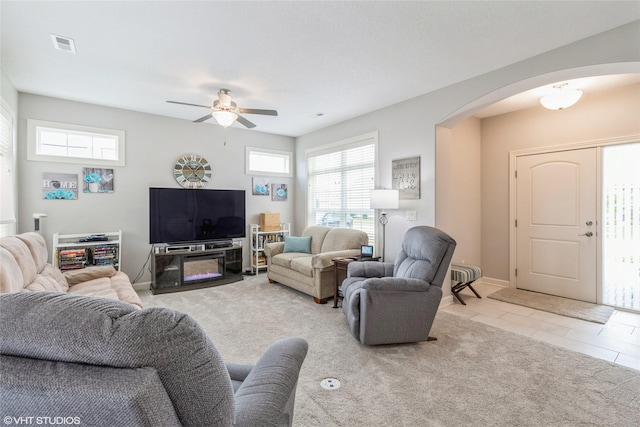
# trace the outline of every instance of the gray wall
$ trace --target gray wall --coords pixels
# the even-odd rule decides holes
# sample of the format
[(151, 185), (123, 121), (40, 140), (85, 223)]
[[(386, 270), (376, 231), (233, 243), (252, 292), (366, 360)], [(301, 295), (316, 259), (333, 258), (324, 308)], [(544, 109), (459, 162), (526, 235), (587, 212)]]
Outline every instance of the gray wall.
[[(387, 259), (393, 259), (400, 248), (400, 237), (413, 225), (436, 225), (436, 167), (451, 167), (438, 162), (436, 156), (436, 127), (452, 128), (480, 108), (524, 90), (561, 80), (616, 72), (637, 72), (640, 61), (640, 22), (636, 22), (483, 75), (297, 138), (292, 138), (230, 128), (225, 132), (218, 126), (192, 124), (187, 121), (25, 94), (19, 96), (19, 232), (32, 230), (32, 212), (46, 212), (50, 216), (44, 220), (43, 231), (48, 238), (56, 231), (65, 233), (111, 231), (120, 228), (124, 231), (124, 270), (134, 278), (144, 263), (148, 252), (147, 187), (152, 186), (177, 186), (171, 174), (171, 167), (178, 155), (187, 152), (197, 152), (208, 158), (214, 165), (212, 188), (242, 188), (249, 191), (252, 177), (244, 175), (244, 145), (295, 151), (295, 179), (280, 181), (292, 184), (288, 202), (276, 202), (247, 195), (249, 222), (256, 221), (259, 212), (280, 211), (283, 221), (294, 223), (294, 232), (302, 231), (306, 216), (306, 149), (338, 141), (378, 130), (379, 140), (377, 188), (391, 188), (391, 159), (413, 156), (421, 156), (421, 200), (402, 200), (398, 211), (389, 211), (390, 222), (387, 227)], [(26, 161), (26, 118), (74, 123), (91, 126), (124, 129), (127, 133), (127, 167), (116, 169), (116, 192), (109, 195), (81, 195), (78, 201), (44, 201), (40, 197), (42, 172), (60, 172), (81, 173), (81, 166)], [(461, 239), (460, 253), (468, 253), (475, 260), (482, 230), (476, 230), (472, 239)], [(417, 221), (406, 221), (403, 216), (406, 210), (417, 210)], [(453, 216), (457, 213), (451, 208), (439, 211), (438, 216)], [(478, 197), (472, 185), (460, 193)], [(444, 185), (437, 191), (456, 192), (459, 188), (448, 188)], [(454, 238), (462, 232), (450, 226)], [(245, 266), (248, 262), (249, 251), (245, 249)], [(229, 142), (226, 148), (221, 142), (226, 138)], [(490, 274), (503, 275), (498, 269)], [(143, 280), (150, 280), (146, 272)]]
[[(416, 201), (401, 201), (399, 211), (389, 211), (390, 220), (387, 226), (387, 259), (393, 259), (400, 249), (400, 240), (405, 230), (415, 225), (436, 225), (436, 191), (435, 168), (451, 166), (437, 162), (435, 153), (436, 141), (436, 125), (452, 128), (481, 108), (502, 99), (523, 91), (561, 80), (611, 73), (637, 72), (640, 61), (640, 21), (632, 23), (512, 65), (407, 101), (297, 138), (296, 149), (296, 193), (299, 200), (306, 200), (305, 150), (321, 145), (338, 141), (375, 130), (379, 130), (379, 163), (378, 188), (391, 188), (391, 159), (417, 155), (421, 156), (421, 199)], [(298, 227), (304, 225), (306, 215), (304, 202), (295, 205), (295, 216)], [(404, 210), (416, 210), (418, 214), (415, 222), (405, 221)], [(477, 229), (472, 240), (476, 249), (469, 249), (470, 254), (476, 253), (482, 231)], [(479, 223), (480, 212), (470, 211), (474, 222)], [(459, 214), (453, 210), (443, 211), (439, 214), (454, 216)], [(458, 191), (458, 188), (440, 188), (439, 191)], [(462, 192), (459, 197), (471, 196), (477, 199), (477, 194), (466, 194)], [(489, 273), (502, 275), (504, 270), (496, 270)], [(446, 295), (451, 294), (445, 285), (443, 290)], [(504, 261), (508, 267), (508, 256)]]
[[(173, 176), (173, 164), (181, 154), (194, 152), (204, 156), (212, 165), (212, 180), (206, 188), (227, 189), (243, 189), (247, 191), (247, 223), (257, 223), (259, 212), (280, 212), (282, 222), (292, 222), (295, 191), (290, 191), (287, 202), (271, 201), (270, 197), (251, 195), (251, 176), (244, 174), (245, 145), (291, 151), (295, 148), (293, 138), (230, 127), (225, 130), (215, 124), (195, 123), (184, 120), (21, 93), (19, 105), (18, 137), (19, 179), (19, 232), (33, 231), (32, 212), (45, 212), (49, 216), (41, 221), (43, 234), (51, 246), (52, 233), (76, 234), (123, 230), (122, 270), (133, 279), (142, 268), (150, 251), (148, 216), (148, 187), (179, 187)], [(78, 201), (42, 200), (42, 172), (75, 173), (81, 176), (83, 165), (34, 161), (26, 161), (27, 118), (123, 130), (126, 132), (126, 166), (114, 168), (114, 194), (85, 194), (80, 191)], [(245, 238), (244, 266), (249, 267), (250, 246)], [(276, 178), (273, 182), (286, 183), (291, 189), (294, 178)], [(151, 277), (146, 268), (140, 282), (148, 282)]]

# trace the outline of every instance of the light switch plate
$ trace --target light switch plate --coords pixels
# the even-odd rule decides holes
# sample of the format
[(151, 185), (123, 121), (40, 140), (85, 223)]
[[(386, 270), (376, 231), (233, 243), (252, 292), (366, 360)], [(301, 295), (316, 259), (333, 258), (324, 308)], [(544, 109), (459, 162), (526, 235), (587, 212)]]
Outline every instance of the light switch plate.
[(417, 219), (417, 211), (413, 211), (415, 210), (411, 211), (406, 211), (405, 214), (405, 219), (409, 221), (416, 221)]

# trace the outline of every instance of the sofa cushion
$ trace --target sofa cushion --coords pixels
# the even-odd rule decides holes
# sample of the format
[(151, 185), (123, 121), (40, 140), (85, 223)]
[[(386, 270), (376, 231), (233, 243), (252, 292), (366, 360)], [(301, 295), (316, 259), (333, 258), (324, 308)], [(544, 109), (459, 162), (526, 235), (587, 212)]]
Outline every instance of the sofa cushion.
[(305, 228), (301, 234), (304, 237), (311, 236), (311, 253), (314, 254), (320, 253), (322, 250), (322, 246), (326, 236), (330, 232), (331, 228), (323, 226), (310, 226)]
[(312, 236), (299, 237), (289, 236), (285, 236), (284, 239), (285, 239), (283, 252), (288, 252), (311, 253), (311, 246)]
[(43, 291), (66, 292), (55, 280), (51, 278), (41, 274), (37, 274), (34, 280), (23, 289), (30, 291)]
[(50, 264), (46, 264), (41, 271), (41, 275), (45, 276), (53, 280), (57, 283), (59, 290), (65, 292), (69, 290), (69, 285), (64, 274), (57, 268)]
[(291, 269), (305, 275), (305, 276), (312, 277), (313, 273), (312, 261), (313, 257), (309, 256), (304, 257), (297, 257), (291, 261)]
[(0, 247), (0, 293), (9, 293), (23, 291), (24, 281), (22, 271), (15, 258), (11, 252), (3, 247)]
[(48, 263), (48, 252), (45, 239), (38, 233), (34, 232), (29, 232), (21, 234), (15, 236), (24, 243), (28, 247), (36, 266), (37, 272), (40, 273)]
[(271, 264), (281, 266), (287, 268), (292, 268), (291, 266), (292, 260), (302, 257), (311, 258), (310, 254), (299, 253), (295, 252), (290, 252), (286, 253), (281, 253), (271, 258)]
[(93, 266), (88, 268), (66, 271), (64, 275), (69, 285), (71, 286), (85, 282), (95, 279), (102, 278), (109, 278), (116, 274), (116, 269), (112, 266)]
[(368, 236), (364, 231), (345, 228), (333, 228), (327, 233), (322, 246), (321, 252), (329, 252), (350, 249), (356, 249), (360, 250), (362, 245), (368, 245)]
[[(23, 288), (30, 284), (35, 278), (38, 271), (30, 250), (24, 242), (14, 236), (0, 238), (0, 246), (9, 251), (13, 257), (22, 274), (22, 279), (21, 288)], [(14, 287), (17, 285), (13, 284), (10, 286)]]
[(112, 287), (110, 278), (99, 278), (97, 279), (91, 280), (71, 286), (70, 287), (68, 292), (72, 294), (82, 295), (95, 297), (108, 298), (118, 300), (117, 292)]

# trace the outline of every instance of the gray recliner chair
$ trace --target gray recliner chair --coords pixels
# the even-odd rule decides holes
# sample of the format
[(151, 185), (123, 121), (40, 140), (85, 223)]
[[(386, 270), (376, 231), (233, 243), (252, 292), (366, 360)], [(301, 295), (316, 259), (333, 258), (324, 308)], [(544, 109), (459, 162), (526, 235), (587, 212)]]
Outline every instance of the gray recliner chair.
[(213, 344), (199, 325), (190, 316), (165, 308), (151, 308), (140, 310), (129, 304), (113, 300), (51, 292), (0, 294), (0, 389), (2, 415), (6, 417), (48, 416), (54, 421), (56, 416), (66, 423), (96, 426), (288, 426), (292, 424), (294, 399), (299, 372), (307, 352), (307, 342), (298, 338), (287, 338), (274, 343), (254, 366), (240, 365), (225, 365)]
[(442, 231), (429, 226), (418, 226), (408, 230), (402, 241), (402, 249), (394, 263), (384, 262), (351, 262), (348, 266), (347, 278), (342, 282), (343, 307), (351, 332), (362, 344), (369, 345), (414, 342), (427, 340), (442, 296), (442, 287), (456, 244), (455, 240)]

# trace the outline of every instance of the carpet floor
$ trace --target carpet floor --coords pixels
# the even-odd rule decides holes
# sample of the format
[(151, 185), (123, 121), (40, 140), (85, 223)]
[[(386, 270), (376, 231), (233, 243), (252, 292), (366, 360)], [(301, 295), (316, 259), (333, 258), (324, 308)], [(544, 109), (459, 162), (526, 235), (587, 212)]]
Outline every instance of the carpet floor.
[(534, 292), (525, 290), (506, 288), (487, 296), (490, 298), (539, 310), (601, 324), (606, 324), (609, 319), (615, 310), (613, 307), (601, 305)]
[[(360, 344), (351, 336), (342, 310), (314, 303), (311, 297), (277, 284), (269, 284), (264, 274), (239, 282), (213, 288), (160, 295), (143, 292), (141, 296), (145, 305), (168, 307), (190, 314), (203, 326), (226, 361), (237, 363), (254, 363), (272, 342), (285, 336), (299, 336), (309, 341), (309, 351), (301, 372), (297, 391), (294, 426), (328, 426), (640, 426), (640, 372), (439, 311), (431, 333), (438, 341), (368, 347)], [(342, 386), (334, 390), (323, 390), (319, 383), (325, 378), (338, 378)]]

